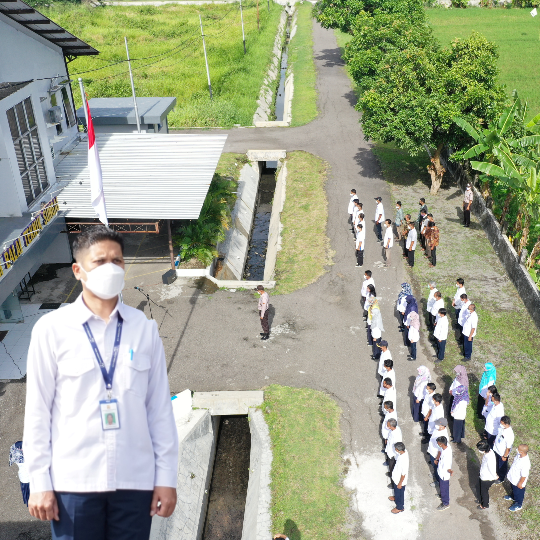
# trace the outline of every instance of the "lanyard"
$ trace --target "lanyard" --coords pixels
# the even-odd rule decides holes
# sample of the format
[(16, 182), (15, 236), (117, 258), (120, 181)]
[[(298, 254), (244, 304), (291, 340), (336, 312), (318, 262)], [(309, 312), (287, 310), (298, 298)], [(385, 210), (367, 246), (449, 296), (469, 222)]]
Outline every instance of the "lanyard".
[(112, 387), (113, 379), (119, 352), (123, 322), (123, 319), (118, 311), (118, 318), (114, 344), (110, 367), (108, 373), (99, 350), (95, 341), (95, 339), (89, 326), (88, 322), (84, 323), (83, 326), (91, 345), (97, 361), (102, 373), (106, 388), (108, 392), (108, 400), (110, 401), (112, 394)]

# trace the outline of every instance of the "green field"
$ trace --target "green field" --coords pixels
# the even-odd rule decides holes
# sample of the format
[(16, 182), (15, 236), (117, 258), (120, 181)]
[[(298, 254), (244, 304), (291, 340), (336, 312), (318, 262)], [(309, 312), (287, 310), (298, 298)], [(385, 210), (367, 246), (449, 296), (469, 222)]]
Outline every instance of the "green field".
[[(73, 80), (81, 73), (89, 97), (131, 97), (131, 88), (127, 69), (124, 36), (128, 38), (133, 67), (137, 96), (173, 96), (177, 98), (177, 106), (169, 116), (170, 127), (251, 125), (261, 85), (271, 59), (272, 48), (282, 7), (270, 2), (270, 13), (265, 4), (260, 7), (260, 33), (257, 29), (257, 4), (251, 0), (243, 3), (247, 50), (246, 56), (243, 51), (239, 4), (210, 4), (195, 6), (170, 5), (160, 6), (108, 6), (92, 8), (88, 6), (60, 4), (41, 10), (47, 16), (100, 51), (96, 57), (80, 57), (69, 64), (70, 75)], [(199, 21), (199, 12), (202, 16), (214, 99), (210, 101)], [(77, 107), (81, 104), (80, 93), (74, 90)]]
[(540, 22), (540, 17), (533, 18), (530, 14), (531, 9), (509, 9), (499, 8), (493, 9), (479, 8), (453, 9), (433, 8), (427, 10), (428, 18), (437, 37), (444, 47), (457, 37), (462, 38), (469, 36), (474, 29), (499, 46), (499, 56), (500, 82), (506, 85), (509, 94), (516, 88), (521, 96), (529, 101), (529, 118), (540, 112)]

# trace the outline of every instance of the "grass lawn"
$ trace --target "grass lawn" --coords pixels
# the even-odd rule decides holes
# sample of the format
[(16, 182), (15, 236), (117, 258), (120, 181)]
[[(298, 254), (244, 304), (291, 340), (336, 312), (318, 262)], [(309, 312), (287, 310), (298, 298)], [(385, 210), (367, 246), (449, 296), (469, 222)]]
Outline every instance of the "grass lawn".
[(506, 85), (509, 94), (516, 88), (521, 96), (529, 101), (529, 118), (540, 112), (540, 72), (538, 60), (540, 53), (540, 21), (538, 17), (533, 18), (530, 14), (531, 8), (519, 9), (515, 8), (509, 9), (498, 8), (494, 9), (476, 8), (472, 7), (465, 9), (453, 9), (435, 8), (427, 9), (427, 14), (435, 35), (445, 47), (454, 39), (468, 37), (474, 29), (498, 45), (499, 55), (500, 82)]
[(275, 294), (289, 293), (312, 283), (325, 273), (325, 266), (331, 263), (330, 243), (326, 235), (326, 227), (328, 214), (326, 193), (324, 187), (327, 176), (327, 163), (317, 156), (301, 151), (287, 153), (287, 166), (286, 195), (281, 220), (283, 226), (282, 237), (282, 247), (277, 256), (275, 278), (277, 283)]
[(270, 433), (273, 456), (271, 476), (272, 502), (272, 534), (284, 533), (292, 540), (344, 540), (348, 537), (344, 530), (348, 505), (348, 498), (341, 484), (342, 465), (341, 452), (342, 448), (339, 422), (341, 411), (334, 401), (324, 393), (306, 388), (300, 389), (273, 385), (265, 390), (265, 401), (262, 408)]
[(305, 125), (315, 119), (318, 113), (317, 108), (316, 73), (313, 56), (312, 19), (311, 13), (312, 9), (311, 3), (297, 4), (298, 14), (297, 19), (297, 31), (291, 42), (289, 58), (289, 65), (294, 74), (294, 89), (292, 105), (292, 119), (291, 126)]
[[(437, 249), (437, 268), (429, 268), (422, 252), (417, 250), (415, 267), (409, 271), (415, 294), (424, 312), (428, 293), (428, 281), (435, 281), (444, 298), (446, 306), (453, 320), (454, 314), (451, 302), (455, 293), (455, 279), (463, 277), (468, 295), (476, 305), (479, 318), (478, 334), (474, 341), (473, 360), (466, 364), (469, 373), (471, 402), (467, 415), (466, 445), (473, 450), (483, 429), (483, 422), (476, 420), (474, 412), (482, 367), (485, 362), (493, 362), (497, 368), (497, 385), (505, 407), (505, 413), (510, 415), (516, 435), (514, 450), (519, 443), (529, 444), (532, 463), (538, 463), (540, 456), (540, 426), (537, 416), (536, 396), (540, 374), (540, 335), (479, 224), (474, 219), (469, 230), (460, 226), (462, 194), (449, 177), (436, 197), (429, 195), (430, 180), (426, 170), (427, 158), (423, 155), (414, 158), (390, 145), (376, 144), (373, 150), (380, 162), (385, 179), (389, 182), (394, 200), (401, 199), (405, 212), (416, 218), (418, 211), (418, 199), (423, 196), (441, 231), (440, 245)], [(540, 526), (540, 475), (538, 467), (533, 466), (527, 487), (524, 509), (520, 514), (507, 512), (508, 504), (501, 499), (505, 491), (501, 485), (491, 488), (492, 503), (498, 504), (501, 517), (516, 530), (516, 539), (537, 539)], [(449, 387), (454, 376), (453, 368), (462, 362), (463, 356), (452, 333), (448, 339), (445, 359), (435, 370), (444, 382), (444, 391)], [(432, 354), (424, 318), (422, 322), (422, 344), (428, 356)], [(468, 456), (476, 460), (471, 449)]]
[[(92, 8), (86, 6), (61, 4), (42, 10), (44, 14), (100, 51), (99, 56), (79, 57), (69, 65), (70, 76), (75, 79), (80, 72), (95, 70), (82, 75), (89, 97), (128, 97), (132, 95), (127, 67), (124, 35), (128, 37), (137, 96), (173, 96), (177, 98), (177, 107), (169, 115), (170, 127), (251, 125), (261, 85), (271, 59), (272, 49), (282, 8), (279, 4), (270, 3), (270, 14), (265, 7), (260, 9), (261, 32), (257, 32), (257, 9), (254, 0), (243, 3), (247, 50), (246, 56), (243, 51), (239, 4), (210, 4), (195, 6), (173, 5), (155, 6), (107, 6)], [(210, 101), (199, 22), (199, 11), (202, 15), (214, 100)], [(80, 93), (74, 89), (75, 100), (80, 107)], [(116, 65), (98, 69), (115, 62), (123, 62)]]

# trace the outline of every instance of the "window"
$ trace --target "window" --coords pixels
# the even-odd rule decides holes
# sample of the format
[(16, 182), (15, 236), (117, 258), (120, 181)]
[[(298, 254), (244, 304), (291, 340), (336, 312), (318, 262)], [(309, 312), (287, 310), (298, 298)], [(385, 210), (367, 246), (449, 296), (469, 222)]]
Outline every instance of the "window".
[(30, 98), (28, 98), (7, 111), (7, 117), (14, 145), (25, 196), (28, 205), (39, 196), (42, 191), (46, 189), (49, 185), (45, 168), (44, 159), (41, 148), (33, 110)]
[(67, 125), (70, 127), (74, 126), (76, 123), (75, 117), (73, 113), (73, 109), (69, 97), (67, 90), (64, 86), (61, 91), (63, 101), (66, 120)]

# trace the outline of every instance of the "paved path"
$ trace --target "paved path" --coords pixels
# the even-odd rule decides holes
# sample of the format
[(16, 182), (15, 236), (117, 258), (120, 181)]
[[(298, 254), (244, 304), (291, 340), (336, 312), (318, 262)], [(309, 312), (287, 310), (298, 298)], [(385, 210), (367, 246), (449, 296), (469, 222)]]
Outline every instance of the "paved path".
[[(406, 279), (406, 273), (395, 250), (394, 266), (388, 269), (379, 268), (380, 246), (368, 229), (365, 269), (373, 269), (386, 330), (383, 335), (390, 343), (397, 370), (398, 413), (406, 444), (411, 453), (411, 478), (407, 491), (407, 512), (395, 516), (389, 513), (393, 505), (386, 499), (390, 492), (380, 449), (376, 367), (366, 343), (359, 302), (362, 271), (354, 267), (353, 242), (346, 221), (346, 208), (350, 188), (356, 187), (370, 219), (374, 211), (374, 197), (381, 195), (390, 214), (389, 192), (368, 145), (363, 139), (357, 113), (353, 109), (354, 95), (344, 69), (333, 32), (324, 30), (314, 24), (315, 61), (318, 70), (319, 116), (313, 123), (300, 128), (238, 129), (230, 131), (225, 151), (244, 152), (249, 149), (269, 149), (306, 150), (327, 160), (330, 166), (327, 188), (329, 208), (328, 234), (334, 254), (334, 264), (318, 282), (293, 294), (272, 298), (272, 338), (266, 342), (260, 342), (256, 303), (251, 293), (219, 291), (209, 295), (191, 282), (178, 280), (168, 288), (161, 285), (161, 268), (133, 267), (128, 276), (130, 287), (123, 296), (127, 304), (149, 311), (144, 300), (131, 286), (144, 286), (168, 312), (155, 308), (169, 363), (171, 390), (253, 390), (273, 383), (324, 390), (334, 397), (343, 410), (342, 433), (350, 469), (346, 484), (353, 489), (352, 504), (356, 510), (351, 538), (371, 538), (377, 540), (430, 540), (443, 532), (471, 540), (499, 538), (491, 524), (497, 516), (478, 513), (469, 484), (469, 475), (475, 482), (477, 473), (456, 449), (456, 472), (451, 482), (451, 508), (441, 514), (435, 510), (439, 502), (429, 485), (430, 477), (415, 426), (410, 418), (408, 393), (418, 364), (432, 365), (421, 349), (417, 362), (408, 362), (393, 313), (394, 303), (400, 283)], [(0, 540), (49, 538), (47, 526), (33, 521), (19, 502), (15, 471), (8, 470), (4, 462), (0, 466), (0, 488), (9, 504), (0, 517)], [(21, 437), (25, 383), (0, 386), (0, 428), (2, 449)], [(136, 246), (129, 246), (130, 253), (153, 253), (162, 240), (148, 235)]]

